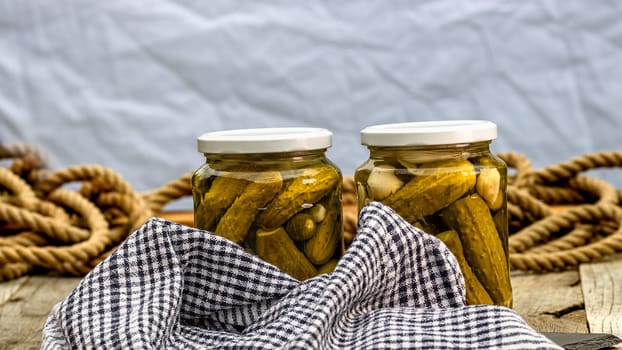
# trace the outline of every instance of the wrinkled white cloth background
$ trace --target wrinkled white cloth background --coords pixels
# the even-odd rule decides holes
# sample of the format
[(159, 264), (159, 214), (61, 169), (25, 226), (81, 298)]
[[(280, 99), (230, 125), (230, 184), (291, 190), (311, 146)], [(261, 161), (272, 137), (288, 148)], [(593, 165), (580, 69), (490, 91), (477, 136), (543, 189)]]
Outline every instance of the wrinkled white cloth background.
[[(331, 129), (335, 136), (328, 156), (348, 175), (367, 158), (367, 151), (360, 143), (359, 129), (372, 124), (427, 120), (460, 119), (487, 119), (499, 124), (499, 138), (492, 143), (494, 152), (516, 151), (526, 154), (537, 168), (594, 151), (619, 149), (622, 126), (622, 28), (619, 24), (622, 8), (617, 2), (565, 1), (328, 1), (208, 1), (170, 0), (156, 1), (0, 0), (0, 143), (32, 142), (48, 150), (54, 169), (78, 164), (97, 163), (116, 170), (139, 191), (155, 188), (201, 165), (204, 157), (196, 151), (196, 138), (206, 131), (253, 127), (313, 126)], [(609, 181), (621, 176), (606, 171), (603, 175)]]

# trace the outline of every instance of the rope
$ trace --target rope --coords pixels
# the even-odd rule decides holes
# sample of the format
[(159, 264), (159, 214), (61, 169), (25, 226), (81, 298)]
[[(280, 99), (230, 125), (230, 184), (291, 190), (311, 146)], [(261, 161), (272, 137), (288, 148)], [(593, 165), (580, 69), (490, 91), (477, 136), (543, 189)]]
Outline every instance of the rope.
[(186, 196), (191, 194), (191, 183), (192, 173), (188, 172), (179, 178), (169, 182), (157, 189), (144, 193), (143, 196), (152, 211), (161, 211), (166, 204), (172, 201)]
[[(598, 260), (610, 255), (622, 252), (622, 208), (620, 204), (621, 192), (605, 181), (594, 178), (578, 175), (591, 169), (617, 167), (622, 167), (622, 152), (599, 152), (586, 154), (539, 170), (534, 170), (525, 166), (525, 162), (520, 163), (523, 170), (528, 172), (528, 176), (521, 177), (522, 181), (517, 177), (512, 178), (508, 187), (508, 210), (510, 233), (509, 242), (510, 264), (513, 269), (540, 272), (560, 270), (575, 267), (582, 263)], [(518, 165), (515, 161), (525, 159), (518, 156), (498, 155), (511, 167)], [(549, 207), (553, 205), (572, 205), (569, 209), (554, 211)]]
[[(65, 274), (78, 275), (86, 274), (110, 251), (153, 214), (147, 207), (141, 195), (132, 190), (131, 186), (111, 170), (95, 165), (72, 167), (53, 173), (46, 170), (42, 152), (30, 146), (11, 145), (0, 147), (0, 158), (14, 158), (20, 165), (20, 177), (14, 172), (0, 167), (0, 225), (3, 229), (0, 238), (0, 280), (13, 279), (29, 272), (35, 268), (41, 268)], [(85, 187), (91, 187), (89, 198), (82, 195), (87, 191), (74, 192), (60, 187), (74, 181), (83, 181)], [(120, 221), (118, 216), (125, 216), (131, 220)], [(35, 182), (26, 181), (37, 178)]]
[[(110, 169), (97, 165), (72, 166), (55, 172), (48, 170), (45, 153), (30, 144), (0, 145), (0, 159), (7, 159), (12, 163), (7, 167), (0, 167), (0, 280), (9, 280), (36, 271), (55, 271), (62, 274), (83, 275), (112, 253), (120, 243), (152, 216), (158, 215), (169, 202), (192, 195), (191, 185), (192, 173), (188, 172), (158, 188), (139, 193), (118, 174)], [(553, 271), (575, 267), (581, 263), (594, 261), (622, 251), (622, 192), (603, 180), (580, 175), (589, 170), (602, 167), (622, 167), (622, 152), (592, 153), (537, 170), (533, 169), (530, 160), (519, 152), (497, 154), (508, 166), (508, 213), (510, 266), (514, 269), (539, 272)], [(344, 241), (347, 247), (356, 235), (358, 217), (356, 183), (352, 176), (344, 176), (342, 194), (344, 233)], [(570, 205), (566, 210), (554, 209), (552, 205), (558, 206)], [(69, 190), (70, 183), (79, 183), (77, 189)]]

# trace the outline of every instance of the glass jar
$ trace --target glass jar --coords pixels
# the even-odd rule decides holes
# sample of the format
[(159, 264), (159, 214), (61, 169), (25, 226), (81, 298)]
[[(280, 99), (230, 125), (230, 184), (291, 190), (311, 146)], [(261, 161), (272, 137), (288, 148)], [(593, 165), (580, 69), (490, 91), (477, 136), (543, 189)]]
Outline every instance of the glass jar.
[(454, 254), (464, 276), (466, 288), (466, 299), (468, 304), (492, 304), (512, 307), (512, 294), (509, 271), (507, 204), (506, 200), (507, 168), (503, 161), (491, 153), (490, 144), (497, 135), (497, 127), (493, 122), (478, 120), (460, 120), (390, 124), (370, 126), (361, 131), (361, 143), (369, 148), (369, 159), (356, 169), (355, 175), (359, 212), (369, 201), (378, 201), (390, 207), (411, 224), (442, 240)]
[(194, 172), (192, 182), (195, 227), (213, 232), (232, 241), (254, 254), (300, 280), (305, 280), (318, 274), (332, 271), (343, 252), (343, 228), (341, 199), (342, 173), (326, 156), (326, 149), (331, 146), (332, 133), (326, 129), (312, 128), (263, 128), (220, 131), (206, 133), (198, 138), (198, 151), (205, 155), (205, 164)]

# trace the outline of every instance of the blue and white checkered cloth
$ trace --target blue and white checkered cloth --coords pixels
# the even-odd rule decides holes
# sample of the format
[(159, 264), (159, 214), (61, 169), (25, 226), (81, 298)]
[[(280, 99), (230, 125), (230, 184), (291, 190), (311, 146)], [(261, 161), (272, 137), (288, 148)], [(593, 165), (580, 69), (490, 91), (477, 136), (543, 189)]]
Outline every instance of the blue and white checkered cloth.
[(490, 305), (466, 306), (464, 282), (456, 260), (439, 240), (410, 225), (389, 208), (379, 203), (370, 203), (361, 212), (357, 237), (332, 273), (323, 275), (301, 282), (250, 254), (234, 244), (214, 234), (160, 219), (151, 219), (124, 242), (117, 251), (93, 269), (67, 297), (54, 307), (44, 327), (42, 349), (307, 349), (562, 349), (530, 328), (512, 309)]

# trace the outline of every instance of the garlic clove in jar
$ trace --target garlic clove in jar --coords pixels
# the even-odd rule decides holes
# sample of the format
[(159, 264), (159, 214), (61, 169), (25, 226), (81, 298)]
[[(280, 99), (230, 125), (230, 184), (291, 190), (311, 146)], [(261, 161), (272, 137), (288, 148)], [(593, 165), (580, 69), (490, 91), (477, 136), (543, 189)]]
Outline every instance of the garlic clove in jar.
[(502, 205), (502, 196), (500, 188), (501, 176), (496, 168), (482, 168), (479, 173), (476, 185), (476, 190), (486, 202), (491, 210), (498, 210)]
[(373, 168), (368, 178), (367, 183), (368, 191), (371, 198), (378, 201), (382, 200), (402, 187), (404, 184), (395, 174), (395, 167), (388, 165), (380, 165)]

